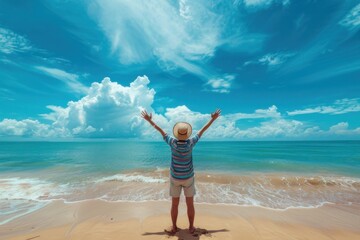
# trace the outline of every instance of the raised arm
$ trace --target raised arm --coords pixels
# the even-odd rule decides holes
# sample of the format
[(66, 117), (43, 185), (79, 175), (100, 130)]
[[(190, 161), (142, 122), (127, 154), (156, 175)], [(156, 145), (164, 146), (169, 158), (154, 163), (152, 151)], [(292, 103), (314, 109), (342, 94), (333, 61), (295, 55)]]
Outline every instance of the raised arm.
[(202, 135), (210, 126), (220, 115), (221, 111), (222, 110), (218, 109), (213, 113), (211, 114), (211, 118), (209, 122), (205, 125), (203, 127), (198, 133), (199, 137), (203, 136)]
[(146, 111), (147, 110), (145, 110), (141, 112), (142, 118), (143, 118), (151, 124), (156, 130), (160, 132), (163, 137), (167, 134), (158, 126), (152, 121), (152, 116), (151, 112), (149, 115)]

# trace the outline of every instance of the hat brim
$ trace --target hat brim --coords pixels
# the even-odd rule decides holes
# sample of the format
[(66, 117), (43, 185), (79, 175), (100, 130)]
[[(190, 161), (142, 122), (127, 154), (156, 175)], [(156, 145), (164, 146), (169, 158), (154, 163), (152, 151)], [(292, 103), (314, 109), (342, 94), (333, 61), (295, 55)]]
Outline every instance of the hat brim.
[[(191, 136), (192, 132), (192, 127), (189, 123), (185, 122), (179, 122), (175, 124), (173, 128), (173, 135), (179, 140), (185, 140), (189, 138)], [(185, 124), (187, 127), (187, 133), (183, 135), (178, 132), (178, 131), (180, 124)]]

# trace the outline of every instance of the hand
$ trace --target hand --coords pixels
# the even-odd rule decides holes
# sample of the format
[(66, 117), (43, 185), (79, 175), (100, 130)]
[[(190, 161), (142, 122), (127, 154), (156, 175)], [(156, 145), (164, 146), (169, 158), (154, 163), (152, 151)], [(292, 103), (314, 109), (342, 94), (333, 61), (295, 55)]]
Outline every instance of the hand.
[(216, 120), (220, 115), (221, 111), (222, 110), (218, 109), (213, 113), (211, 115), (212, 120)]
[(152, 117), (152, 116), (151, 112), (149, 115), (146, 111), (147, 110), (145, 110), (141, 112), (142, 118), (143, 118), (148, 121), (151, 121)]

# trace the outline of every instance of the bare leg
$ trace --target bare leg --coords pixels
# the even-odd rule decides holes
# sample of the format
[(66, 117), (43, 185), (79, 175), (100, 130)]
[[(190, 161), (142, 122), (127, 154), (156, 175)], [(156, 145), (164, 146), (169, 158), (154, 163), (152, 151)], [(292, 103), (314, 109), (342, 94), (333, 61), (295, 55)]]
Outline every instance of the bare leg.
[(187, 211), (187, 213), (189, 221), (189, 231), (192, 233), (194, 230), (194, 226), (195, 210), (193, 201), (193, 197), (186, 197)]
[(173, 197), (172, 200), (171, 212), (172, 224), (173, 224), (172, 229), (175, 233), (177, 229), (177, 224), (178, 210), (179, 202), (180, 198), (178, 197)]

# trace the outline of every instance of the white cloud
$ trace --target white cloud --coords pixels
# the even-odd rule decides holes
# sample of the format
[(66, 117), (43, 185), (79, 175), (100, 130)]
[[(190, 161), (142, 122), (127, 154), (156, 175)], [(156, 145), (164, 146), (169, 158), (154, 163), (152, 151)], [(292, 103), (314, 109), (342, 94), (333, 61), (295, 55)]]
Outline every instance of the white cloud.
[[(270, 137), (280, 137), (278, 136), (289, 137), (294, 136), (297, 134), (305, 135), (307, 127), (305, 127), (300, 121), (287, 120), (281, 119), (276, 107), (277, 106), (272, 106), (267, 109), (259, 109), (249, 114), (243, 113), (229, 114), (221, 116), (211, 127), (211, 129), (205, 133), (204, 137), (211, 139), (258, 139)], [(210, 119), (210, 114), (204, 114), (199, 112), (195, 112), (184, 106), (179, 106), (175, 108), (167, 108), (163, 116), (161, 115), (156, 115), (155, 121), (159, 121), (159, 125), (163, 127), (168, 132), (172, 133), (172, 127), (176, 122), (181, 121), (189, 122), (193, 127), (193, 132), (195, 133), (201, 129)], [(247, 129), (241, 129), (236, 126), (236, 121), (243, 119), (260, 119), (262, 118), (273, 118), (269, 121), (263, 122), (260, 127), (256, 127)]]
[(112, 81), (108, 78), (104, 78), (101, 83), (94, 82), (88, 91), (87, 95), (78, 101), (70, 101), (66, 108), (52, 106), (48, 106), (53, 112), (41, 115), (46, 119), (53, 121), (53, 125), (59, 128), (64, 128), (69, 130), (74, 136), (87, 137), (133, 137), (142, 135), (140, 129), (144, 122), (140, 118), (140, 109), (144, 108), (151, 110), (151, 105), (153, 101), (156, 90), (148, 88), (149, 79), (145, 76), (136, 79), (127, 87)]
[[(84, 97), (77, 101), (71, 101), (64, 107), (49, 105), (50, 113), (40, 115), (51, 124), (44, 124), (28, 119), (20, 121), (10, 119), (6, 119), (0, 122), (0, 135), (5, 136), (12, 136), (55, 137), (108, 137), (112, 138), (115, 137), (126, 138), (148, 136), (154, 135), (154, 130), (148, 127), (145, 122), (140, 118), (140, 109), (146, 109), (151, 112), (152, 110), (151, 106), (154, 100), (155, 90), (148, 87), (149, 82), (148, 77), (145, 76), (136, 78), (129, 86), (123, 86), (119, 83), (113, 82), (108, 78), (104, 78), (100, 83), (94, 82), (88, 90), (88, 94)], [(166, 123), (169, 121), (163, 116), (154, 114), (154, 117), (161, 123)]]
[(317, 130), (310, 127), (305, 126), (302, 122), (294, 120), (278, 119), (274, 119), (274, 120), (263, 122), (259, 127), (255, 127), (240, 131), (238, 132), (239, 136), (252, 139), (253, 138), (258, 138), (289, 137), (303, 137), (307, 136), (315, 130)]
[[(282, 118), (280, 113), (277, 111), (277, 107), (273, 105), (267, 109), (258, 109), (253, 112), (255, 113), (240, 113), (223, 115), (212, 125), (210, 130), (205, 133), (204, 137), (210, 139), (256, 139), (287, 138), (296, 138), (307, 137), (321, 132), (317, 126), (309, 126), (299, 121), (293, 120), (289, 120)], [(194, 132), (196, 132), (202, 128), (210, 119), (210, 114), (205, 114), (198, 112), (194, 112), (185, 106), (178, 106), (180, 107), (166, 109), (166, 113), (164, 115), (167, 121), (166, 128), (169, 132), (177, 121), (185, 121), (192, 124)], [(270, 118), (270, 120), (265, 120), (259, 124), (260, 126), (243, 129), (236, 126), (236, 121), (246, 119), (267, 119)]]
[(53, 137), (59, 133), (61, 132), (57, 132), (48, 125), (47, 124), (43, 124), (36, 120), (33, 120), (27, 119), (19, 121), (12, 119), (4, 119), (4, 120), (0, 122), (0, 136), (11, 136), (34, 137)]
[[(328, 131), (322, 130), (317, 126), (309, 125), (301, 121), (283, 118), (275, 105), (274, 105), (266, 109), (258, 109), (251, 113), (239, 113), (222, 115), (211, 127), (205, 134), (204, 137), (208, 139), (231, 139), (235, 140), (266, 139), (298, 139), (321, 138), (330, 136), (354, 136), (360, 134), (360, 127), (356, 129), (347, 129), (347, 124), (345, 131), (343, 126), (336, 128), (329, 129)], [(193, 132), (196, 132), (202, 128), (210, 119), (210, 114), (204, 114), (199, 112), (195, 112), (184, 106), (180, 106), (175, 108), (168, 108), (164, 115), (156, 115), (155, 120), (168, 132), (172, 132), (172, 126), (178, 121), (186, 121), (193, 125)], [(236, 126), (236, 122), (246, 119), (264, 119), (258, 126), (247, 128), (241, 128)]]
[(338, 23), (340, 24), (347, 27), (351, 29), (360, 26), (360, 4), (358, 4)]
[(244, 0), (244, 5), (248, 8), (252, 8), (261, 9), (266, 8), (275, 3), (280, 3), (285, 6), (286, 5), (290, 4), (290, 0)]
[[(49, 56), (50, 54), (45, 50), (34, 47), (27, 38), (16, 33), (10, 30), (6, 29), (0, 27), (0, 53), (6, 54), (4, 58), (0, 58), (0, 62), (10, 65), (19, 69), (22, 71), (30, 71), (43, 74), (52, 77), (61, 81), (73, 92), (84, 94), (88, 88), (81, 83), (80, 78), (86, 78), (87, 74), (82, 74), (80, 75), (72, 73), (59, 69), (59, 66), (67, 66), (71, 65), (71, 62), (65, 59), (57, 57)], [(28, 61), (14, 61), (15, 58), (7, 57), (7, 55), (16, 53), (27, 53), (26, 57)], [(32, 84), (31, 87), (27, 81), (25, 84), (19, 83), (24, 80), (18, 79), (16, 81), (18, 85), (27, 90), (39, 92), (39, 88), (35, 88)], [(55, 67), (50, 67), (40, 66), (37, 64), (42, 64), (50, 66), (57, 66)]]
[[(261, 139), (272, 139), (301, 138), (305, 138), (312, 135), (315, 135), (320, 132), (319, 128), (315, 126), (308, 126), (300, 121), (283, 119), (284, 118), (274, 118), (261, 122), (259, 126), (247, 128), (243, 129), (236, 126), (235, 122), (230, 116), (225, 115), (220, 118), (214, 123), (210, 130), (205, 133), (205, 137), (211, 139), (231, 139), (238, 140)], [(202, 122), (202, 125), (206, 123), (211, 116), (206, 116)]]
[(179, 12), (180, 16), (186, 19), (187, 20), (191, 20), (192, 17), (191, 16), (190, 6), (188, 5), (188, 1), (186, 0), (180, 0), (179, 3)]
[[(105, 78), (100, 82), (94, 82), (89, 89), (87, 95), (78, 101), (71, 101), (64, 107), (49, 105), (50, 113), (40, 115), (49, 123), (45, 124), (35, 120), (26, 119), (20, 121), (12, 119), (5, 119), (0, 122), (0, 136), (38, 137), (51, 138), (78, 138), (88, 137), (93, 138), (126, 138), (161, 139), (156, 130), (140, 117), (140, 110), (145, 109), (153, 113), (153, 120), (167, 132), (171, 134), (173, 126), (177, 121), (185, 121), (191, 123), (194, 134), (201, 129), (210, 119), (210, 113), (204, 113), (193, 111), (184, 105), (165, 109), (163, 114), (154, 113), (152, 106), (156, 91), (148, 86), (150, 82), (147, 76), (137, 77), (129, 86), (124, 86), (116, 82), (112, 82), (109, 78)], [(359, 136), (360, 128), (350, 129), (345, 121), (333, 126), (327, 131), (322, 130), (317, 126), (312, 126), (300, 121), (284, 118), (275, 105), (265, 109), (258, 109), (251, 113), (224, 114), (217, 120), (205, 134), (203, 138), (212, 139), (234, 140), (265, 139), (301, 139), (334, 136)], [(237, 126), (238, 121), (248, 119), (259, 119), (259, 124), (253, 127), (243, 128)], [(358, 100), (356, 99), (343, 99), (335, 102), (337, 104), (347, 104)], [(350, 111), (350, 109), (342, 109), (342, 111)]]
[[(293, 120), (288, 120), (281, 118), (281, 114), (277, 110), (277, 106), (272, 106), (267, 109), (258, 109), (253, 112), (255, 113), (240, 113), (223, 115), (212, 125), (210, 130), (205, 133), (204, 137), (210, 139), (255, 139), (278, 138), (291, 138), (306, 137), (319, 132), (318, 127), (308, 126), (299, 121)], [(210, 115), (192, 111), (185, 106), (181, 106), (174, 108), (168, 108), (164, 115), (165, 119), (161, 119), (159, 123), (160, 126), (165, 126), (166, 132), (171, 132), (174, 124), (179, 121), (185, 121), (190, 123), (193, 127), (193, 132), (195, 133), (201, 129), (210, 119)], [(261, 126), (244, 129), (242, 129), (236, 126), (236, 121), (246, 119), (266, 119), (270, 117), (270, 120), (266, 120), (260, 123)], [(161, 116), (157, 116), (156, 120)]]
[(21, 52), (25, 52), (33, 49), (33, 48), (28, 40), (24, 37), (15, 33), (12, 31), (8, 29), (2, 28), (0, 28), (0, 52), (4, 53), (5, 54), (9, 54)]
[[(316, 126), (309, 126), (300, 121), (284, 119), (278, 111), (276, 106), (274, 105), (266, 109), (258, 109), (253, 112), (255, 113), (240, 113), (224, 115), (219, 121), (220, 122), (211, 129), (215, 129), (209, 133), (209, 138), (222, 139), (229, 139), (227, 138), (248, 140), (249, 139), (259, 139), (304, 138), (319, 133), (320, 129)], [(242, 129), (243, 128), (236, 127), (236, 122), (246, 119), (264, 119), (259, 126)]]
[(221, 93), (229, 93), (230, 91), (231, 86), (232, 82), (235, 78), (235, 76), (233, 75), (224, 75), (224, 76), (217, 78), (213, 78), (208, 80), (208, 81), (205, 85), (208, 87), (210, 87), (210, 91)]
[(204, 81), (219, 75), (214, 69), (206, 66), (206, 62), (213, 57), (219, 47), (224, 47), (231, 51), (255, 51), (261, 48), (265, 37), (259, 34), (248, 34), (240, 21), (236, 22), (234, 18), (238, 13), (232, 2), (220, 1), (190, 1), (186, 0), (176, 1), (167, 1), (141, 0), (137, 1), (127, 0), (121, 1), (97, 0), (88, 5), (90, 15), (95, 21), (110, 43), (113, 56), (117, 57), (120, 63), (128, 65), (146, 63), (153, 61), (157, 63), (159, 67), (168, 72), (175, 72), (179, 75), (189, 72), (197, 76)]
[(182, 61), (186, 61), (201, 60), (214, 54), (215, 49), (220, 43), (219, 36), (221, 29), (219, 18), (202, 3), (190, 1), (181, 1), (178, 5), (174, 5), (169, 1), (104, 1), (102, 0), (90, 5), (91, 13), (111, 43), (113, 53), (118, 55), (121, 63), (125, 64), (140, 63), (145, 62), (151, 59), (155, 56), (161, 60), (167, 62), (169, 61), (186, 69), (186, 65)]
[(337, 124), (330, 127), (330, 132), (337, 133), (342, 132), (347, 130), (349, 125), (348, 124), (347, 122), (341, 122)]
[(333, 105), (329, 106), (319, 106), (312, 108), (308, 108), (300, 110), (296, 110), (287, 112), (287, 114), (291, 116), (298, 115), (317, 113), (324, 114), (335, 114), (333, 115), (339, 114), (343, 114), (351, 112), (359, 112), (360, 110), (360, 98), (356, 98), (350, 99), (346, 98), (344, 99), (336, 100)]
[(86, 93), (87, 91), (87, 87), (82, 84), (79, 79), (80, 79), (79, 75), (71, 73), (69, 73), (63, 70), (55, 68), (51, 68), (42, 66), (35, 66), (35, 69), (40, 71), (42, 73), (49, 76), (59, 80), (66, 84), (72, 91), (80, 93)]
[(318, 107), (314, 108), (308, 108), (301, 110), (288, 111), (287, 114), (291, 116), (298, 115), (309, 114), (316, 113), (320, 113), (321, 111), (321, 107)]
[[(266, 34), (250, 33), (244, 25), (238, 10), (234, 1), (212, 1), (204, 0), (194, 1), (186, 0), (170, 1), (140, 0), (136, 1), (130, 0), (115, 1), (109, 0), (97, 0), (93, 1), (70, 1), (65, 4), (61, 4), (57, 1), (48, 2), (47, 7), (51, 8), (55, 14), (72, 24), (86, 29), (89, 21), (97, 25), (96, 31), (90, 30), (83, 32), (74, 32), (72, 27), (67, 29), (78, 37), (86, 45), (90, 45), (92, 50), (101, 48), (103, 54), (106, 50), (123, 65), (131, 66), (155, 63), (163, 70), (177, 76), (189, 73), (195, 75), (201, 80), (206, 82), (210, 79), (216, 78), (221, 74), (207, 64), (219, 48), (226, 49), (226, 51), (247, 52), (253, 53), (260, 50), (267, 38)], [(87, 14), (83, 20), (69, 13), (68, 8), (77, 9), (79, 14)], [(107, 41), (97, 42), (89, 35), (98, 34), (99, 30)]]
[(235, 121), (243, 119), (251, 119), (270, 118), (280, 118), (281, 116), (281, 114), (277, 111), (277, 107), (274, 105), (273, 105), (267, 109), (258, 109), (253, 113), (243, 113), (229, 114), (225, 117), (232, 121)]
[(360, 127), (359, 127), (355, 129), (349, 129), (349, 124), (346, 122), (341, 122), (337, 124), (332, 126), (329, 128), (329, 132), (330, 134), (345, 135), (360, 134)]
[(284, 54), (276, 53), (274, 54), (268, 54), (259, 59), (259, 63), (266, 65), (272, 66), (281, 64), (289, 57), (293, 55), (291, 54)]
[(184, 105), (183, 106), (179, 106), (174, 108), (167, 108), (165, 113), (164, 114), (171, 128), (173, 127), (176, 122), (183, 121), (191, 123), (191, 124), (195, 130), (200, 130), (200, 129), (204, 123), (209, 120), (210, 116), (210, 114), (203, 114), (199, 112), (194, 112)]
[(295, 55), (294, 53), (283, 53), (279, 52), (277, 53), (270, 53), (263, 56), (257, 60), (255, 61), (248, 61), (243, 64), (245, 66), (247, 66), (253, 64), (258, 64), (263, 65), (271, 67), (269, 68), (282, 64), (291, 57)]

